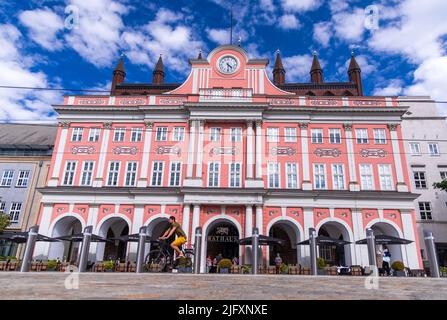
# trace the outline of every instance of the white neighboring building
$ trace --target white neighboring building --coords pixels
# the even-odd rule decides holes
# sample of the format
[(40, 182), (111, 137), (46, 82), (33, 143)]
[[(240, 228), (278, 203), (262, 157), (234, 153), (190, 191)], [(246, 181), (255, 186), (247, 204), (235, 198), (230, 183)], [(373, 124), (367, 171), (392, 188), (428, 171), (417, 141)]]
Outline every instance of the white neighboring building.
[(437, 104), (429, 97), (399, 97), (400, 104), (411, 106), (403, 118), (402, 128), (412, 192), (420, 194), (419, 198), (414, 201), (422, 258), (427, 259), (423, 235), (424, 231), (432, 231), (434, 235), (438, 253), (439, 262), (441, 266), (447, 266), (447, 192), (433, 188), (433, 184), (447, 178), (447, 117), (441, 116)]

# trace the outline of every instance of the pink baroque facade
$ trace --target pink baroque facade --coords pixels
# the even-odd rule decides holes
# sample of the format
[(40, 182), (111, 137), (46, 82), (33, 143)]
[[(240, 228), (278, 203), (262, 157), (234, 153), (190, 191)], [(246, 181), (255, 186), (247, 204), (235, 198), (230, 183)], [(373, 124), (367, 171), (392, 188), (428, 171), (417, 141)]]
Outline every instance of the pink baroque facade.
[[(250, 236), (254, 227), (258, 227), (262, 234), (286, 239), (284, 248), (264, 248), (263, 261), (268, 264), (277, 251), (291, 264), (309, 265), (309, 248), (295, 244), (308, 238), (309, 228), (314, 227), (318, 233), (353, 242), (341, 251), (330, 247), (320, 249), (319, 254), (332, 264), (368, 265), (366, 247), (353, 243), (365, 237), (365, 229), (371, 227), (377, 232), (405, 238), (414, 241), (411, 245), (391, 247), (392, 260), (400, 260), (411, 268), (422, 268), (412, 203), (416, 196), (408, 191), (409, 182), (401, 136), (401, 116), (408, 110), (391, 97), (334, 97), (300, 96), (280, 89), (271, 82), (266, 73), (267, 60), (249, 59), (243, 48), (232, 46), (221, 46), (212, 51), (206, 59), (191, 60), (191, 72), (185, 82), (172, 91), (158, 95), (96, 96), (66, 96), (63, 105), (55, 106), (60, 124), (47, 185), (44, 189), (39, 221), (40, 233), (51, 236), (59, 236), (81, 231), (86, 225), (93, 225), (95, 234), (106, 237), (137, 233), (141, 226), (148, 225), (153, 237), (158, 237), (166, 226), (167, 217), (174, 215), (188, 235), (188, 245), (194, 245), (194, 229), (203, 227), (202, 260), (203, 271), (206, 256), (221, 253), (230, 257), (236, 255), (244, 262), (251, 263), (251, 249), (237, 246), (231, 241), (215, 241), (217, 235), (227, 235), (239, 238)], [(136, 244), (112, 246), (95, 243), (91, 249), (91, 260), (100, 261), (112, 257), (134, 260)], [(73, 248), (59, 244), (39, 244), (35, 254), (52, 258), (76, 259)]]

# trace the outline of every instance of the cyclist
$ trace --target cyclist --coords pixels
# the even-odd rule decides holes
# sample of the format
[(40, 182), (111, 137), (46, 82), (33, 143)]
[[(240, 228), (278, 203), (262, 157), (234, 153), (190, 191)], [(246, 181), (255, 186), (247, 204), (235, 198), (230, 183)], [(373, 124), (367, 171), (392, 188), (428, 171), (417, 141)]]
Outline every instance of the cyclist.
[(178, 236), (177, 237), (170, 245), (175, 251), (177, 254), (179, 258), (184, 257), (184, 256), (183, 252), (178, 248), (187, 242), (185, 241), (187, 241), (185, 232), (182, 230), (181, 226), (177, 221), (176, 223), (176, 219), (174, 216), (170, 216), (169, 220), (170, 226), (165, 232), (165, 233), (158, 239), (163, 240), (170, 238), (174, 233)]

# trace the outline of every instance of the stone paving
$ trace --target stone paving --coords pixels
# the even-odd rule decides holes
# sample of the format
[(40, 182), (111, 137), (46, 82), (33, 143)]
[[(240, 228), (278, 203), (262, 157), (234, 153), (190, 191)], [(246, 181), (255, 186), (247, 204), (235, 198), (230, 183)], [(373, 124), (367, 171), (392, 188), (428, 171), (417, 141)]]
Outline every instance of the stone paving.
[[(36, 273), (0, 272), (0, 299), (112, 299), (167, 299), (236, 300), (247, 299), (260, 300), (293, 299), (307, 300), (320, 299), (347, 299), (351, 300), (386, 299), (407, 299), (411, 300), (426, 299), (447, 299), (447, 279), (415, 278), (379, 278), (379, 289), (366, 289), (365, 284), (366, 277), (334, 276), (317, 276), (260, 275), (256, 276), (246, 275), (203, 275), (181, 274), (145, 274), (103, 273), (68, 274), (52, 272)], [(79, 289), (65, 289), (65, 282), (72, 286), (77, 277), (79, 277)]]

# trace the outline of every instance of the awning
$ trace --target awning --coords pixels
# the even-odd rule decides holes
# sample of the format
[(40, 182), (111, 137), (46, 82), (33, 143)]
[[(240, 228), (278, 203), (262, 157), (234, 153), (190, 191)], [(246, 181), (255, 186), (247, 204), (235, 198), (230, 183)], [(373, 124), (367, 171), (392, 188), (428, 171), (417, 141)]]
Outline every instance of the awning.
[[(82, 242), (84, 237), (84, 234), (82, 233), (78, 234), (76, 234), (65, 236), (57, 237), (53, 239), (55, 239), (64, 241), (77, 242)], [(112, 241), (96, 235), (92, 234), (91, 237), (91, 242), (112, 242)]]
[[(0, 239), (6, 240), (9, 241), (16, 243), (26, 243), (28, 238), (28, 232), (16, 232), (12, 233), (6, 233), (0, 234)], [(60, 240), (55, 239), (39, 234), (38, 233), (36, 241), (51, 242), (57, 242)]]
[[(330, 245), (341, 246), (346, 245), (351, 243), (351, 242), (339, 239), (329, 237), (325, 236), (317, 236), (316, 239), (317, 244)], [(306, 240), (296, 244), (299, 245), (308, 245), (310, 244), (310, 240), (308, 239)]]
[[(139, 234), (132, 234), (130, 235), (125, 235), (117, 237), (112, 238), (109, 240), (115, 241), (117, 240), (123, 242), (138, 242), (139, 240)], [(147, 237), (146, 238), (146, 243), (152, 242), (152, 240)]]
[[(375, 235), (375, 243), (381, 245), (406, 245), (412, 243), (413, 241), (401, 238), (385, 235)], [(367, 238), (356, 241), (356, 244), (367, 244)]]
[[(259, 235), (258, 238), (259, 239), (258, 241), (259, 245), (282, 245), (284, 244), (284, 240), (276, 238), (263, 235)], [(253, 237), (249, 237), (245, 238), (238, 240), (238, 243), (241, 245), (252, 245), (252, 241)]]

